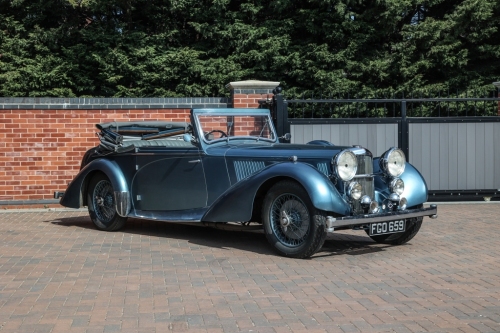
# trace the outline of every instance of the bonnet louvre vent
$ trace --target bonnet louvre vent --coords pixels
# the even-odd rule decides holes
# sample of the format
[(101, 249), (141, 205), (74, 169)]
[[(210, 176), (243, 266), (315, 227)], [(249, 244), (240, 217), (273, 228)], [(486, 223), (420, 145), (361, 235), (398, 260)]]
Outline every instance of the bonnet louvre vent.
[(329, 176), (329, 172), (327, 163), (318, 163), (317, 165), (317, 169), (322, 173), (327, 176)]
[(265, 166), (264, 162), (260, 161), (261, 162), (255, 161), (234, 161), (234, 166), (237, 179), (239, 181), (246, 178), (264, 168)]

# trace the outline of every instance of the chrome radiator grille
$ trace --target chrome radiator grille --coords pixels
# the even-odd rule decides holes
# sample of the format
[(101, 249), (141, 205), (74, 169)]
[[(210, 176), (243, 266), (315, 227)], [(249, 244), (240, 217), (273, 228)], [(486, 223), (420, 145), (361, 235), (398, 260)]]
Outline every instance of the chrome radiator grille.
[(367, 174), (371, 175), (373, 172), (373, 170), (372, 157), (364, 155), (357, 155), (358, 169), (357, 174)]
[[(357, 173), (354, 180), (360, 183), (363, 189), (364, 195), (368, 195), (373, 201), (374, 197), (374, 179), (372, 175), (373, 171), (372, 157), (364, 155), (357, 155), (358, 167)], [(365, 213), (359, 201), (355, 201), (353, 205), (353, 214), (360, 214)]]

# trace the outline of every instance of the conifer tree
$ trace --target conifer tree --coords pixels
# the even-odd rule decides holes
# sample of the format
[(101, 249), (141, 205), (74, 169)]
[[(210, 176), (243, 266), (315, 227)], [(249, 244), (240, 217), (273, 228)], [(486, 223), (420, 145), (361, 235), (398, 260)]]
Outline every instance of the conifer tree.
[(355, 93), (362, 97), (387, 96), (412, 92), (427, 94), (459, 90), (475, 90), (478, 94), (491, 89), (491, 83), (500, 80), (500, 3), (495, 0), (431, 0), (424, 2), (409, 0), (251, 0), (0, 0), (0, 96), (55, 96), (59, 97), (88, 96), (172, 97), (179, 96), (221, 96), (229, 94), (224, 87), (230, 81), (252, 79), (280, 81), (288, 95), (318, 92), (333, 96)]

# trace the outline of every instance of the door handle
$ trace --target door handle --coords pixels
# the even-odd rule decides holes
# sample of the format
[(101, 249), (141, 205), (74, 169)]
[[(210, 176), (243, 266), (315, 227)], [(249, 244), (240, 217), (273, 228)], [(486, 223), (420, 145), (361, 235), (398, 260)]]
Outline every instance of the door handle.
[(189, 163), (198, 163), (202, 161), (199, 159), (197, 160), (193, 160), (187, 162)]

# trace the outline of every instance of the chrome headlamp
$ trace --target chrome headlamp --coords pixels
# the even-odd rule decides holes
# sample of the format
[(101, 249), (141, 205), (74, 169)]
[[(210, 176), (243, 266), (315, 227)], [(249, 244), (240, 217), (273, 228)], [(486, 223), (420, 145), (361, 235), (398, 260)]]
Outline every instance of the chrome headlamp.
[(350, 183), (348, 187), (348, 195), (354, 200), (358, 200), (361, 198), (362, 194), (362, 185), (359, 183), (355, 181), (354, 181)]
[(388, 175), (394, 177), (398, 177), (404, 172), (405, 168), (406, 160), (405, 155), (401, 149), (397, 148), (391, 148), (383, 154), (380, 160), (380, 166), (383, 171)]
[(404, 191), (404, 183), (402, 179), (398, 178), (393, 178), (389, 185), (391, 192), (401, 195)]
[(357, 159), (354, 153), (349, 151), (345, 150), (335, 156), (332, 162), (334, 171), (337, 177), (338, 177), (344, 181), (349, 181), (356, 175), (358, 163), (357, 164)]
[(407, 199), (403, 197), (403, 198), (400, 199), (399, 206), (399, 210), (406, 210), (407, 206)]
[(377, 201), (372, 201), (369, 208), (369, 213), (375, 214), (379, 212), (380, 210), (380, 209), (379, 205)]

